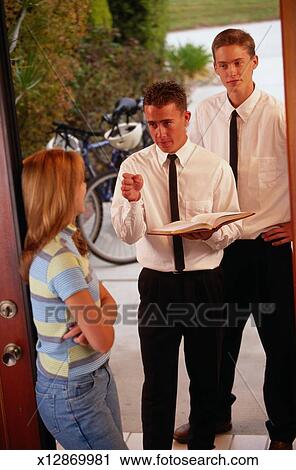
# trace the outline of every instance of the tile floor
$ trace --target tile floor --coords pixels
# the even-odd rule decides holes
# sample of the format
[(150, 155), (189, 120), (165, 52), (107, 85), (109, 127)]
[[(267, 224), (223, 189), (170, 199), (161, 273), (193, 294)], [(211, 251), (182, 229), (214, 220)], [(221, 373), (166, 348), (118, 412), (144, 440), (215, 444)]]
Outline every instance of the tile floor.
[[(224, 434), (216, 437), (215, 444), (217, 450), (267, 450), (269, 445), (269, 439), (267, 435), (242, 435)], [(135, 433), (123, 432), (124, 438), (129, 450), (142, 450), (142, 433)], [(173, 450), (187, 450), (187, 446), (174, 441), (173, 444)], [(63, 450), (63, 448), (57, 441), (57, 450)], [(296, 450), (296, 442), (295, 440), (293, 447), (294, 450)]]
[[(243, 435), (224, 434), (217, 436), (215, 442), (216, 450), (264, 450), (268, 449), (269, 443), (269, 439), (267, 435)], [(124, 438), (130, 450), (142, 450), (142, 433), (130, 433), (124, 432)], [(186, 450), (187, 446), (174, 441), (173, 446), (173, 450)], [(296, 450), (296, 441), (294, 444), (294, 450)]]
[[(262, 393), (263, 372), (265, 359), (256, 330), (250, 322), (245, 332), (238, 367), (239, 372), (236, 377), (235, 392), (238, 397), (234, 411), (233, 434), (229, 433), (217, 436), (215, 444), (217, 450), (237, 449), (246, 450), (263, 450), (268, 448), (269, 440), (265, 432), (264, 420), (266, 419)], [(140, 413), (140, 400), (143, 375), (140, 354), (140, 350), (136, 324), (125, 324), (121, 321), (116, 327), (116, 340), (112, 354), (112, 369), (116, 379), (120, 400), (125, 441), (131, 450), (142, 450), (142, 439)], [(123, 266), (113, 266), (96, 259), (92, 259), (99, 278), (103, 280), (120, 305), (124, 305), (127, 298), (129, 303), (135, 310), (138, 302), (137, 283), (137, 278), (141, 268), (137, 263)], [(184, 365), (184, 360), (182, 350), (180, 353), (178, 402), (176, 418), (176, 426), (182, 424), (187, 420), (189, 404), (188, 392), (188, 381)], [(181, 445), (174, 441), (173, 450), (187, 450), (186, 445)], [(296, 451), (296, 444), (293, 445)]]

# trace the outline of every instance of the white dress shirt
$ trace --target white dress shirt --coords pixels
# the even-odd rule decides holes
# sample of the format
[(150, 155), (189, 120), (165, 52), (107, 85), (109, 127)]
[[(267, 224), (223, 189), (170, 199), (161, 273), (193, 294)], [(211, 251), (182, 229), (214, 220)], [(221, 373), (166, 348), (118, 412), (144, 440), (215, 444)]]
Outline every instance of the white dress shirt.
[[(238, 190), (240, 207), (242, 211), (254, 211), (256, 215), (244, 220), (242, 238), (253, 239), (269, 228), (290, 220), (290, 215), (286, 145), (286, 125), (283, 105), (273, 97), (256, 88), (249, 98), (237, 108), (238, 142)], [(229, 127), (231, 114), (234, 109), (227, 97), (226, 91), (211, 97), (198, 104), (190, 122), (189, 133), (190, 139), (210, 151), (229, 161)]]
[[(166, 272), (175, 270), (172, 237), (147, 235), (147, 231), (170, 222), (170, 213), (168, 175), (169, 162), (166, 154), (154, 144), (130, 156), (121, 164), (113, 199), (111, 211), (112, 223), (117, 234), (121, 239), (130, 244), (136, 243), (137, 258), (140, 264), (148, 268)], [(188, 138), (186, 142), (176, 153), (178, 157), (176, 161), (178, 180), (179, 211), (181, 220), (190, 219), (198, 213), (228, 211), (238, 211), (239, 207), (234, 178), (230, 166), (222, 159), (208, 151), (194, 144)], [(242, 223), (238, 222), (223, 227), (212, 235), (207, 241), (183, 239), (185, 263), (185, 270), (189, 271), (216, 268), (220, 263), (223, 253), (223, 248), (239, 237)], [(135, 174), (141, 174), (144, 180), (144, 185), (141, 191), (141, 199), (136, 202), (129, 202), (122, 196), (121, 189), (122, 176), (125, 172)]]

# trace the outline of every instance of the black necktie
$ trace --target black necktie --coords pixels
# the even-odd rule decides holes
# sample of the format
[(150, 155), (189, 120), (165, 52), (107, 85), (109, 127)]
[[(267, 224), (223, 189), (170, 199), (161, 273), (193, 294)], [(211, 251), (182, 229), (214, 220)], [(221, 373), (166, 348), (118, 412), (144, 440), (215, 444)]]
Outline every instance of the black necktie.
[(236, 184), (237, 182), (237, 175), (238, 157), (238, 153), (237, 132), (237, 118), (238, 114), (235, 109), (232, 113), (231, 117), (230, 126), (229, 138), (230, 146), (230, 156), (229, 154), (230, 159), (229, 161), (235, 178)]
[[(169, 189), (170, 201), (171, 217), (171, 221), (173, 222), (180, 219), (179, 213), (178, 198), (178, 194), (177, 175), (175, 161), (178, 155), (172, 154), (168, 154), (167, 158), (169, 159)], [(183, 271), (185, 266), (184, 261), (183, 241), (181, 236), (173, 236), (174, 257), (175, 263), (175, 269), (179, 272)]]

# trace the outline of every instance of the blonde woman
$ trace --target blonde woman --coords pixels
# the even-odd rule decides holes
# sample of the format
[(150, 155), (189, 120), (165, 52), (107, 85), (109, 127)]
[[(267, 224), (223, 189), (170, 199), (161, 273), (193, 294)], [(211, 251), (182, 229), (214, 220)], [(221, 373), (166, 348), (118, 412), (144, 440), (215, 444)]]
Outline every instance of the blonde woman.
[(65, 449), (126, 449), (122, 434), (119, 405), (116, 388), (108, 362), (114, 338), (113, 324), (116, 317), (116, 304), (109, 292), (97, 279), (89, 264), (86, 244), (80, 237), (74, 224), (76, 216), (84, 211), (84, 200), (86, 189), (84, 178), (84, 164), (79, 154), (58, 149), (40, 151), (25, 159), (22, 178), (22, 186), (28, 227), (21, 264), (21, 272), (24, 280), (29, 282), (33, 315), (38, 335), (37, 348), (37, 371), (36, 396), (39, 413), (49, 431)]

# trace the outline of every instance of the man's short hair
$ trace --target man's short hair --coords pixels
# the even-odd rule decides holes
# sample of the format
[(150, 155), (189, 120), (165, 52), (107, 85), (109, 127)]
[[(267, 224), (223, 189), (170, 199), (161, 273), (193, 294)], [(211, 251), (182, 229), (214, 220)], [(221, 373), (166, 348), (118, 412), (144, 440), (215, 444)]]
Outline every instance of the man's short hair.
[(183, 87), (174, 81), (158, 81), (149, 86), (145, 91), (144, 96), (144, 107), (147, 105), (152, 105), (157, 107), (161, 107), (171, 103), (175, 103), (176, 107), (182, 111), (187, 111), (187, 99), (185, 91)]
[(254, 40), (250, 34), (240, 29), (226, 29), (218, 34), (214, 39), (212, 45), (212, 53), (215, 62), (215, 51), (221, 47), (226, 46), (233, 45), (237, 45), (245, 48), (250, 56), (252, 58), (255, 54), (255, 44)]

